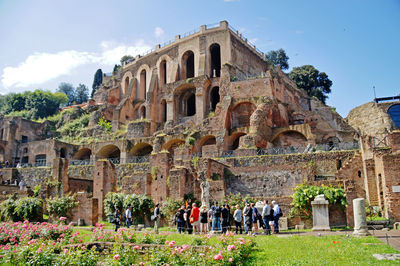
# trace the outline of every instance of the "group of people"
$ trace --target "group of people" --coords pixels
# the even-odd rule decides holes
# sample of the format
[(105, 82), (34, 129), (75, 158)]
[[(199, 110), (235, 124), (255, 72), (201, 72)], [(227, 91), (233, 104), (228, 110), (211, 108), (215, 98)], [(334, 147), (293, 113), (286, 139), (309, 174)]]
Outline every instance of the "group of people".
[(238, 204), (232, 216), (230, 205), (224, 203), (221, 207), (216, 201), (209, 210), (204, 204), (199, 209), (196, 203), (186, 206), (188, 207), (183, 206), (176, 212), (174, 221), (179, 233), (184, 233), (186, 230), (189, 234), (196, 233), (206, 233), (209, 231), (221, 231), (225, 233), (230, 230), (234, 222), (236, 234), (237, 233), (243, 234), (243, 226), (245, 234), (258, 234), (260, 229), (263, 229), (265, 234), (279, 233), (279, 218), (283, 215), (280, 206), (273, 200), (271, 206), (266, 199), (264, 203), (259, 202), (256, 207), (254, 203), (250, 203), (246, 202), (243, 211)]

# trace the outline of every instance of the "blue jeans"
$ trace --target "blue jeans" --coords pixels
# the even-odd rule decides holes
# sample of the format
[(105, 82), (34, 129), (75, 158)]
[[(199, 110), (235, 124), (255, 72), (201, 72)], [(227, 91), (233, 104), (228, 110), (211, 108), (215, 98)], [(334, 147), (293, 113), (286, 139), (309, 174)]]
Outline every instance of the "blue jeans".
[(281, 217), (277, 216), (274, 216), (274, 233), (279, 233), (279, 218)]
[(129, 228), (131, 225), (131, 218), (127, 218), (126, 223), (127, 224), (127, 228)]
[(271, 229), (269, 223), (269, 218), (263, 218), (263, 222), (266, 230), (266, 234), (270, 234), (271, 233)]
[(248, 223), (248, 222), (251, 218), (247, 216), (244, 216), (244, 227), (245, 233), (248, 233), (250, 229), (251, 231), (251, 220), (250, 223), (250, 227)]
[(212, 230), (215, 231), (216, 227), (219, 232), (220, 228), (220, 217), (213, 217), (212, 220)]
[(177, 227), (179, 233), (184, 233), (185, 229), (184, 231), (185, 223), (185, 221), (183, 220), (179, 220), (177, 221), (177, 225), (178, 229)]

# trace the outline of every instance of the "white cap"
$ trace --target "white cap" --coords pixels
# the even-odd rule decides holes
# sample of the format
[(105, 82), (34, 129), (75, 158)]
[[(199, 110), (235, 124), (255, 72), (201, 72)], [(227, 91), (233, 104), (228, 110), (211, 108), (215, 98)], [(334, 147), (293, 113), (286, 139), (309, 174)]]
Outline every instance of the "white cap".
[(272, 204), (276, 204), (276, 201), (274, 200), (273, 199)]

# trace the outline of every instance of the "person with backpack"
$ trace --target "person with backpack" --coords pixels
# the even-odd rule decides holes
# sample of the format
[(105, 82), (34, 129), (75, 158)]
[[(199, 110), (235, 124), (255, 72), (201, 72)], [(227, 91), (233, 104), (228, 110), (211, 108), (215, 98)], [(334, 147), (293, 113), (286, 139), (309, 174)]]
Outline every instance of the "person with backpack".
[(274, 233), (277, 234), (279, 233), (279, 218), (283, 215), (280, 207), (276, 201), (272, 201), (273, 207), (273, 213), (274, 229)]
[(154, 219), (154, 229), (156, 234), (158, 234), (159, 221), (161, 217), (161, 213), (160, 211), (159, 204), (158, 202), (155, 206), (153, 217)]
[(215, 202), (215, 204), (212, 208), (212, 229), (213, 231), (217, 230), (220, 231), (221, 229), (220, 218), (221, 220), (221, 209), (218, 205), (218, 202)]
[(182, 206), (181, 207), (177, 212), (175, 215), (175, 222), (177, 226), (178, 233), (184, 233), (185, 229), (185, 219), (184, 221), (185, 208), (186, 207)]
[(271, 216), (271, 208), (268, 203), (268, 200), (265, 200), (264, 202), (265, 204), (262, 211), (262, 217), (264, 225), (265, 235), (270, 235), (271, 233), (271, 229), (269, 223)]
[(120, 226), (121, 216), (120, 211), (117, 207), (114, 214), (113, 222), (115, 225), (115, 232), (117, 232)]
[(229, 221), (229, 216), (230, 214), (226, 204), (223, 204), (223, 207), (221, 211), (222, 223), (222, 233), (226, 233), (228, 229), (229, 223), (228, 225)]
[(256, 208), (254, 203), (251, 203), (252, 215), (252, 221), (254, 230), (253, 235), (256, 235), (258, 232), (258, 222), (260, 215), (257, 208)]

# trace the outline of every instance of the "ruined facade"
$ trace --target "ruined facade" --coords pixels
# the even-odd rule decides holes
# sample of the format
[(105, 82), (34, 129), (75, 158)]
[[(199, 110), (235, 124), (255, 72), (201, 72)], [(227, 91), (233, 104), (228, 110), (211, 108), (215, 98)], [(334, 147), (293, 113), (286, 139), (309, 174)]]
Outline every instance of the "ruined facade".
[[(44, 130), (47, 122), (40, 124), (30, 122), (29, 126), (12, 126), (9, 118), (2, 118), (1, 129), (0, 157), (12, 161), (16, 160), (44, 169), (50, 169), (44, 178), (31, 178), (28, 172), (36, 167), (14, 169), (13, 178), (33, 179), (28, 184), (45, 183), (46, 176), (52, 177), (61, 171), (58, 181), (62, 184), (59, 193), (78, 192), (81, 205), (92, 210), (87, 212), (78, 209), (74, 211), (74, 219), (83, 217), (92, 222), (103, 215), (102, 205), (105, 194), (120, 187), (123, 192), (145, 194), (160, 202), (169, 197), (178, 199), (191, 192), (199, 199), (201, 180), (209, 180), (212, 199), (219, 200), (230, 192), (261, 198), (279, 200), (285, 214), (289, 213), (292, 188), (301, 183), (342, 185), (346, 190), (350, 205), (347, 209), (347, 218), (331, 222), (338, 225), (352, 224), (352, 198), (369, 196), (374, 188), (378, 196), (381, 183), (371, 184), (373, 170), (365, 154), (364, 141), (359, 149), (359, 130), (356, 115), (347, 119), (348, 123), (329, 107), (297, 88), (294, 82), (278, 68), (268, 65), (264, 60), (264, 54), (260, 52), (226, 22), (222, 21), (218, 25), (201, 27), (190, 34), (176, 36), (174, 40), (124, 64), (118, 73), (104, 76), (102, 85), (96, 92), (90, 105), (101, 106), (101, 111), (94, 112), (88, 127), (95, 126), (99, 117), (104, 117), (111, 122), (114, 131), (126, 128), (126, 134), (116, 139), (75, 145), (49, 139)], [(379, 156), (389, 156), (394, 161), (398, 160), (389, 144), (390, 151), (376, 157), (374, 167), (381, 170), (386, 187), (395, 184), (388, 179), (396, 169)], [(388, 198), (385, 202), (386, 192), (383, 187), (382, 208), (389, 208), (397, 198)], [(21, 133), (29, 131), (32, 135), (27, 143), (22, 143)], [(37, 155), (46, 155), (46, 163), (41, 165)], [(63, 172), (54, 166), (61, 160), (64, 164)], [(387, 216), (399, 219), (393, 212), (387, 212)], [(12, 170), (4, 170), (3, 181), (7, 172)], [(375, 204), (380, 203), (377, 195)]]

